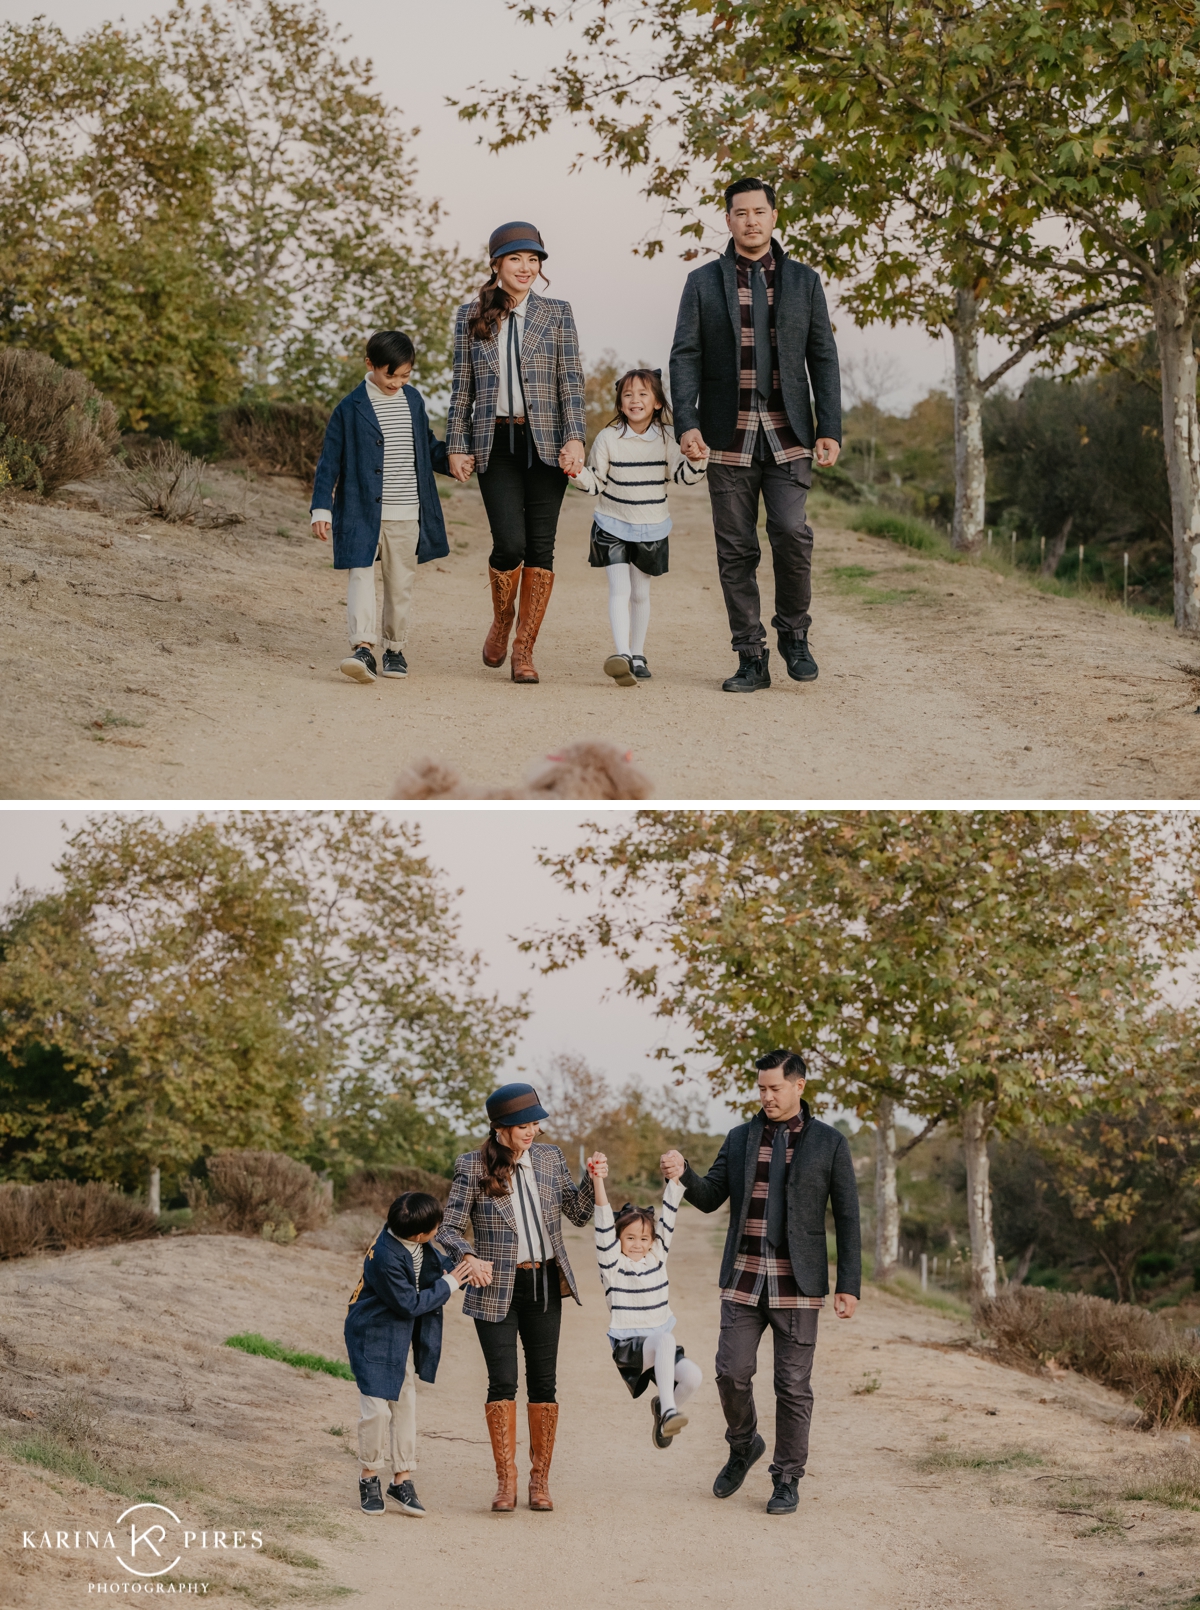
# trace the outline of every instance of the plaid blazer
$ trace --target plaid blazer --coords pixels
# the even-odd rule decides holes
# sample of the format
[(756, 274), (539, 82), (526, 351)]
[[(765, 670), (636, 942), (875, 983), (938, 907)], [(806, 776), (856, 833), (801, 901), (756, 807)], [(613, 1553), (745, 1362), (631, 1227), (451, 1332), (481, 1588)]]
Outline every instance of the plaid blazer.
[[(518, 1237), (512, 1197), (486, 1197), (479, 1188), (483, 1170), (479, 1150), (457, 1157), (454, 1177), (437, 1241), (458, 1260), (471, 1253), (494, 1264), (491, 1286), (465, 1288), (464, 1315), (494, 1322), (504, 1319), (512, 1302), (517, 1262)], [(581, 1187), (575, 1184), (562, 1151), (555, 1145), (536, 1142), (531, 1149), (531, 1164), (539, 1188), (541, 1211), (554, 1258), (576, 1301), (580, 1301), (577, 1284), (566, 1253), (561, 1226), (562, 1214), (579, 1227), (589, 1222), (595, 1209), (594, 1188), (589, 1176)], [(463, 1236), (468, 1224), (473, 1228), (474, 1247)]]
[[(577, 333), (569, 303), (545, 298), (530, 292), (525, 316), (520, 368), (528, 421), (539, 457), (546, 464), (556, 467), (560, 450), (570, 440), (585, 441), (584, 384)], [(485, 340), (472, 339), (468, 326), (478, 309), (478, 298), (460, 307), (455, 322), (453, 382), (447, 420), (447, 451), (475, 455), (477, 473), (487, 468), (494, 432), (500, 381), (500, 345), (498, 333)]]

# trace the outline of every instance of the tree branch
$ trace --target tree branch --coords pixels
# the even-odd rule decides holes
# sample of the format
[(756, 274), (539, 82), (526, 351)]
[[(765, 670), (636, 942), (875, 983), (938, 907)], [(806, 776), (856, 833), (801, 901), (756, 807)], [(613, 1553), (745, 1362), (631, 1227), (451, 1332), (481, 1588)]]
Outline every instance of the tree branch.
[(1036, 326), (1007, 359), (980, 382), (980, 392), (986, 392), (1025, 356), (1034, 349), (1050, 334), (1095, 313), (1105, 312), (1120, 303), (1111, 301), (1086, 304), (1056, 319), (1045, 321)]

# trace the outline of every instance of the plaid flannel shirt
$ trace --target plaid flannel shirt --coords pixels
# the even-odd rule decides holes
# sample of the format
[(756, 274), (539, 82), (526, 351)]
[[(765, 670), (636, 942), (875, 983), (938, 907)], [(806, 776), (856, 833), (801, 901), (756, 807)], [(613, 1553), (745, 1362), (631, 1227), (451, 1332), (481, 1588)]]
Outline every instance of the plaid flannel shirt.
[[(824, 1307), (825, 1297), (807, 1297), (799, 1291), (786, 1243), (777, 1248), (771, 1247), (766, 1238), (770, 1162), (777, 1125), (766, 1121), (760, 1141), (755, 1176), (741, 1244), (734, 1266), (731, 1284), (720, 1292), (722, 1299), (749, 1306), (757, 1306), (765, 1295), (768, 1308), (803, 1309)], [(787, 1165), (790, 1170), (797, 1141), (803, 1126), (803, 1117), (799, 1114), (787, 1121)]]
[[(530, 293), (524, 320), (519, 368), (528, 424), (541, 461), (557, 467), (559, 452), (569, 440), (585, 441), (584, 383), (577, 333), (570, 304)], [(471, 337), (468, 324), (478, 311), (478, 299), (459, 308), (455, 323), (452, 392), (448, 410), (446, 440), (448, 453), (474, 454), (477, 473), (486, 470), (494, 434), (500, 383), (500, 341), (497, 332), (484, 341)]]
[(765, 402), (758, 393), (751, 279), (752, 262), (738, 254), (735, 259), (741, 326), (738, 421), (736, 433), (729, 447), (711, 451), (711, 462), (728, 465), (749, 466), (754, 460), (757, 432), (762, 429), (776, 464), (814, 456), (812, 451), (799, 442), (788, 420), (782, 398), (774, 307), (776, 271), (776, 261), (773, 249), (762, 262), (770, 312), (770, 335), (772, 354), (772, 393)]

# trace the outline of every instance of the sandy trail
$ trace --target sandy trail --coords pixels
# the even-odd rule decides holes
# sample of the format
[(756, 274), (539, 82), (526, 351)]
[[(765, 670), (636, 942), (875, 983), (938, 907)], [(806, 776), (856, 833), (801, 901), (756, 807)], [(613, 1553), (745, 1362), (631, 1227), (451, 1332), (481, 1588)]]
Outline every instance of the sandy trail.
[[(705, 490), (673, 494), (672, 573), (655, 584), (648, 651), (654, 681), (622, 691), (601, 674), (608, 640), (604, 579), (585, 564), (589, 500), (569, 492), (560, 531), (557, 584), (537, 653), (542, 685), (520, 689), (479, 662), (488, 617), (486, 529), (478, 491), (456, 487), (445, 505), (453, 556), (419, 571), (408, 680), (363, 688), (342, 678), (344, 580), (310, 536), (299, 485), (276, 479), (243, 483), (226, 471), (211, 472), (217, 499), (246, 500), (249, 523), (227, 532), (177, 528), (138, 519), (104, 485), (74, 496), (94, 508), (7, 501), (0, 510), (5, 725), (0, 738), (0, 790), (6, 798), (295, 799), (386, 798), (403, 763), (429, 753), (488, 783), (510, 782), (551, 747), (582, 736), (608, 737), (633, 750), (662, 800), (1114, 798), (1173, 799), (1200, 795), (1194, 689), (1177, 664), (1196, 657), (1169, 625), (1043, 594), (983, 567), (945, 564), (845, 530), (846, 506), (818, 499), (813, 644), (821, 679), (803, 687), (778, 674), (770, 693), (737, 697), (719, 691), (733, 664), (716, 573)], [(769, 564), (760, 573), (770, 616)]]
[[(961, 1328), (927, 1310), (869, 1290), (852, 1323), (821, 1317), (812, 1452), (798, 1516), (767, 1517), (765, 1461), (735, 1498), (718, 1504), (709, 1489), (726, 1451), (712, 1371), (718, 1317), (715, 1283), (722, 1224), (685, 1210), (671, 1259), (679, 1337), (706, 1373), (687, 1428), (669, 1453), (651, 1447), (648, 1408), (630, 1401), (604, 1345), (605, 1314), (586, 1232), (569, 1232), (569, 1251), (581, 1274), (586, 1306), (566, 1312), (560, 1363), (561, 1429), (553, 1470), (554, 1515), (491, 1515), (492, 1476), (482, 1410), (485, 1376), (473, 1326), (452, 1300), (438, 1384), (420, 1392), (422, 1522), (393, 1511), (374, 1521), (357, 1511), (353, 1385), (240, 1354), (219, 1345), (232, 1332), (253, 1328), (288, 1344), (339, 1356), (342, 1313), (359, 1261), (345, 1224), (286, 1249), (234, 1238), (189, 1238), (11, 1264), (0, 1269), (6, 1365), (0, 1429), (37, 1428), (62, 1392), (78, 1391), (107, 1413), (107, 1443), (140, 1484), (197, 1527), (262, 1527), (267, 1548), (261, 1555), (190, 1555), (186, 1579), (208, 1582), (207, 1603), (318, 1606), (351, 1590), (370, 1609), (454, 1610), (477, 1602), (501, 1610), (564, 1602), (627, 1608), (673, 1604), (899, 1610), (1075, 1610), (1182, 1605), (1193, 1590), (1200, 1517), (1118, 1497), (1129, 1470), (1164, 1458), (1163, 1444), (1131, 1429), (1120, 1401), (1096, 1387), (1027, 1376), (950, 1347)], [(88, 1581), (123, 1575), (94, 1569), (95, 1556), (21, 1549), (22, 1530), (110, 1526), (129, 1499), (0, 1455), (0, 1606), (7, 1610), (92, 1604)], [(954, 1469), (954, 1457), (995, 1458), (1016, 1447), (1028, 1462), (1011, 1468)], [(761, 1428), (772, 1439), (769, 1341), (759, 1365)]]

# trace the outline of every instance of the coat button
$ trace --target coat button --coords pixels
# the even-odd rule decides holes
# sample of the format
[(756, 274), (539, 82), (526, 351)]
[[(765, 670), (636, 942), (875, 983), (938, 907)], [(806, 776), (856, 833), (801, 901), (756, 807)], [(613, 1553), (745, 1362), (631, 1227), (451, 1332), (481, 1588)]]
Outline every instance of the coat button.
[(377, 497), (376, 500), (377, 503), (381, 503), (381, 497)]

